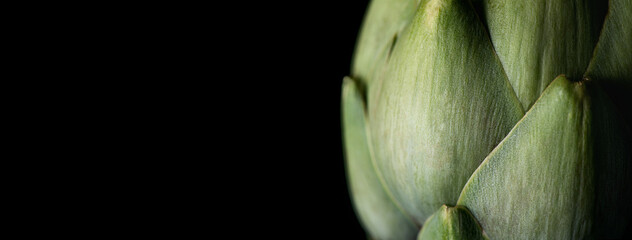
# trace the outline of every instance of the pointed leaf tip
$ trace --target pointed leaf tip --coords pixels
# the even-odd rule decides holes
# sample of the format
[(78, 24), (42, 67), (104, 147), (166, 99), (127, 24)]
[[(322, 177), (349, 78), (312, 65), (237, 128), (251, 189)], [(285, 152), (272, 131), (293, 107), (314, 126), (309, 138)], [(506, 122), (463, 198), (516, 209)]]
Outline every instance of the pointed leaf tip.
[(472, 214), (463, 206), (450, 207), (446, 205), (442, 205), (441, 208), (428, 218), (418, 236), (418, 240), (426, 240), (443, 239), (452, 240), (469, 239), (474, 240), (481, 239), (488, 239), (484, 232)]
[(532, 108), (490, 155), (484, 161), (471, 177), (461, 193), (458, 204), (467, 206), (479, 221), (491, 239), (581, 239), (587, 235), (592, 222), (594, 190), (592, 152), (590, 124), (591, 120), (590, 103), (584, 83), (572, 83), (563, 76), (559, 76), (548, 87)]
[[(418, 11), (411, 24), (399, 39), (390, 59), (382, 83), (369, 87), (369, 110), (372, 140), (377, 168), (384, 177), (384, 181), (404, 210), (418, 222), (423, 222), (442, 204), (455, 204), (464, 184), (480, 163), (521, 118), (524, 112), (503, 71), (501, 63), (495, 55), (491, 43), (485, 33), (484, 27), (478, 19), (472, 6), (466, 1), (452, 1), (434, 0), (424, 4)], [(428, 27), (428, 21), (432, 21), (432, 27)]]

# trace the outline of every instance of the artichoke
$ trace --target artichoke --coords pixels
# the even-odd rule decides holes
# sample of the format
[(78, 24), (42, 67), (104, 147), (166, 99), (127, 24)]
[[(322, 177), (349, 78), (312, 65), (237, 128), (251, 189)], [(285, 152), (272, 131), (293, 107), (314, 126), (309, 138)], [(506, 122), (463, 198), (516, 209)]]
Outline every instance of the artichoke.
[(368, 9), (357, 43), (350, 76), (343, 79), (342, 94), (342, 124), (348, 184), (355, 211), (367, 234), (376, 239), (588, 239), (619, 238), (631, 227), (632, 199), (632, 110), (632, 0), (548, 0), (520, 1), (496, 0), (373, 0)]

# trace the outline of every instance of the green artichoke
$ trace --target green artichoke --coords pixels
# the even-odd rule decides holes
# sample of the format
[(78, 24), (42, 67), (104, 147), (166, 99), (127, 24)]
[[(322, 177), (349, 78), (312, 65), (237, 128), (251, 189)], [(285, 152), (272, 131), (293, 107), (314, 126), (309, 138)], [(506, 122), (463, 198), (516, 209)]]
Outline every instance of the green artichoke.
[(376, 239), (588, 239), (619, 238), (631, 227), (632, 197), (632, 0), (545, 0), (523, 1), (495, 0), (373, 0), (369, 6), (357, 44), (350, 77), (344, 78), (342, 89), (342, 122), (347, 175), (351, 196), (357, 216), (369, 236)]

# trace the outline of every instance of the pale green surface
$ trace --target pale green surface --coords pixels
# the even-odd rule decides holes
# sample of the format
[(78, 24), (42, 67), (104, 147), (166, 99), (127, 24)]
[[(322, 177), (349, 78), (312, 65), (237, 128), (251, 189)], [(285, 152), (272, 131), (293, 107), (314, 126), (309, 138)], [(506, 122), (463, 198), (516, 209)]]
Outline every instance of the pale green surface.
[[(618, 0), (604, 1), (580, 0), (519, 1), (497, 0), (472, 0), (478, 16), (466, 1), (404, 0), (373, 0), (366, 16), (354, 57), (352, 73), (357, 79), (345, 81), (343, 94), (353, 87), (366, 95), (368, 112), (355, 111), (348, 119), (363, 119), (344, 122), (348, 175), (356, 212), (368, 233), (378, 239), (414, 238), (413, 224), (406, 220), (409, 214), (418, 226), (442, 204), (454, 205), (467, 203), (473, 213), (483, 216), (482, 223), (492, 239), (570, 238), (618, 238), (631, 225), (627, 216), (632, 215), (632, 160), (631, 156), (632, 96), (632, 0)], [(572, 82), (584, 77), (591, 79), (580, 84), (558, 79), (543, 97), (542, 92), (558, 74), (565, 74)], [(357, 90), (358, 100), (344, 101), (343, 105), (365, 105)], [(514, 125), (537, 99), (537, 104), (518, 125)], [(368, 147), (358, 141), (347, 142), (347, 138), (360, 138), (371, 143)], [(357, 166), (353, 167), (351, 159), (367, 159)], [(487, 159), (475, 175), (469, 178), (482, 160)], [(358, 124), (370, 131), (359, 134)], [(490, 153), (502, 139), (503, 144)], [(364, 125), (367, 114), (370, 127)]]
[(553, 81), (531, 109), (502, 142), (485, 160), (473, 175), (464, 188), (457, 205), (466, 206), (476, 218), (491, 239), (583, 239), (591, 228), (594, 197), (591, 134), (591, 123), (590, 98), (583, 83), (572, 83), (562, 76)]
[(438, 239), (449, 240), (455, 240), (468, 239), (466, 240), (488, 239), (471, 213), (465, 208), (461, 206), (451, 207), (444, 205), (436, 212), (424, 223), (424, 227), (421, 231), (417, 239), (420, 240), (434, 240)]
[(422, 223), (443, 204), (455, 204), (463, 186), (471, 174), (487, 155), (502, 139), (523, 115), (521, 106), (503, 72), (500, 62), (494, 54), (491, 43), (486, 34), (472, 7), (466, 1), (429, 1), (418, 11), (409, 27), (400, 38), (392, 53), (383, 80), (378, 84), (369, 85), (368, 98), (369, 119), (376, 164), (388, 188), (405, 211), (412, 216), (417, 224)]
[(392, 46), (396, 42), (396, 38), (401, 32), (410, 22), (415, 13), (420, 0), (373, 0), (370, 4), (365, 17), (354, 54), (354, 58), (352, 68), (353, 77), (363, 85), (367, 85), (375, 79), (374, 75), (383, 68), (384, 63), (387, 59)]
[(506, 0), (476, 0), (476, 5), (487, 25), (491, 39), (511, 83), (525, 109), (529, 108), (553, 79), (560, 74), (564, 74), (570, 79), (577, 81), (581, 79), (593, 54), (593, 50), (597, 42), (607, 8), (607, 1), (581, 0), (518, 0), (514, 1)]
[(382, 186), (373, 167), (368, 146), (365, 125), (364, 103), (356, 85), (352, 79), (346, 77), (343, 82), (342, 99), (342, 112), (347, 175), (355, 210), (363, 226), (370, 236), (379, 239), (413, 239), (418, 231), (415, 225), (395, 206)]

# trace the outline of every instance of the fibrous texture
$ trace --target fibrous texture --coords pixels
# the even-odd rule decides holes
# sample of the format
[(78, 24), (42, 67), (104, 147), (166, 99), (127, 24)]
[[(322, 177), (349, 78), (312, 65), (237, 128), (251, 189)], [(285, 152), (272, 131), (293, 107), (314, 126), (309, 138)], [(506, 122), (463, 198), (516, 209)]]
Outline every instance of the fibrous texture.
[[(407, 239), (425, 236), (478, 236), (493, 239), (526, 239), (541, 238), (572, 239), (620, 237), (629, 225), (632, 173), (630, 126), (632, 117), (632, 0), (517, 1), (497, 0), (374, 0), (369, 8), (358, 42), (351, 77), (344, 79), (342, 111), (348, 179), (356, 211), (368, 234), (379, 239)], [(424, 224), (433, 224), (432, 229), (423, 230)]]

